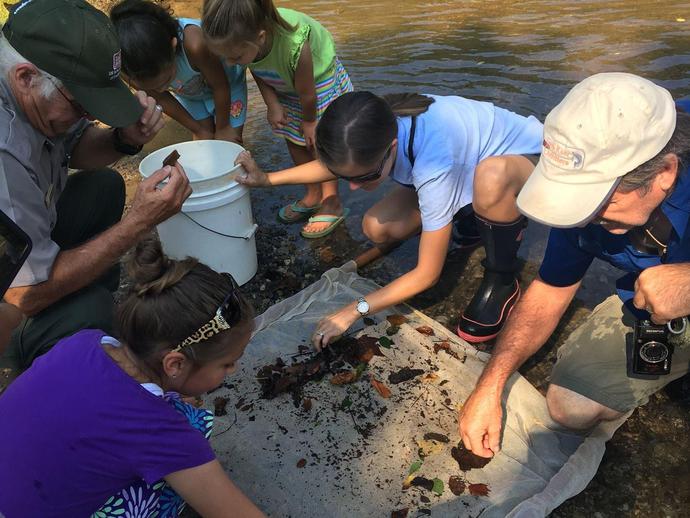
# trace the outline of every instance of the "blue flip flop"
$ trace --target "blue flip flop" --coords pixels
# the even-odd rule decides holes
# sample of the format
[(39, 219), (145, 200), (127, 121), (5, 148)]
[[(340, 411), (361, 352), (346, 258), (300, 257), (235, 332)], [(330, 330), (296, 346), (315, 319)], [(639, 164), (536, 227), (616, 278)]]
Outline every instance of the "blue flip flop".
[[(286, 224), (304, 221), (321, 208), (321, 204), (311, 207), (305, 207), (299, 206), (297, 201), (283, 207), (278, 211), (277, 218), (281, 222)], [(296, 215), (289, 217), (286, 214), (286, 209), (289, 209)]]
[(318, 232), (305, 232), (303, 229), (300, 233), (304, 238), (313, 239), (324, 237), (332, 233), (339, 224), (349, 215), (350, 209), (345, 207), (341, 216), (327, 215), (322, 215), (310, 217), (308, 220), (309, 223), (320, 222), (326, 222), (331, 224), (325, 229)]

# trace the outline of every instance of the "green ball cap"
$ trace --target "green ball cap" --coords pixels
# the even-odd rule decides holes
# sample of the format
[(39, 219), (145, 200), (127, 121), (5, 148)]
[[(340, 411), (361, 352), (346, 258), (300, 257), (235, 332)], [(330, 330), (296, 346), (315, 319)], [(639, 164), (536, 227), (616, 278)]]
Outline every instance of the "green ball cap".
[(125, 127), (137, 122), (144, 110), (138, 100), (120, 78), (121, 60), (121, 50), (115, 29), (106, 15), (82, 0), (26, 0), (16, 5), (2, 31), (11, 46), (34, 65), (59, 79), (90, 115), (112, 127)]

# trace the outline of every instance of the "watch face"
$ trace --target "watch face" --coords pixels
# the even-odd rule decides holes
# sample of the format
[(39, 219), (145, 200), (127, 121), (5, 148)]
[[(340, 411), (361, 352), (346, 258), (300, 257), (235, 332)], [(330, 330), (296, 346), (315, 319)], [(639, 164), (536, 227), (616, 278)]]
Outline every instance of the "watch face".
[(357, 311), (361, 314), (365, 314), (369, 312), (369, 304), (364, 300), (358, 302), (357, 307)]

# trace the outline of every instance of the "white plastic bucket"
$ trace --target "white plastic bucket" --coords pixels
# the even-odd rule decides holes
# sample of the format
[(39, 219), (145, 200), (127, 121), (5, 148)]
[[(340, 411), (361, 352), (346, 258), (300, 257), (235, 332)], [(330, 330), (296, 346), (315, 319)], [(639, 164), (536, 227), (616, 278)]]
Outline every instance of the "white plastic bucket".
[(184, 204), (181, 212), (158, 225), (157, 229), (165, 253), (176, 260), (189, 256), (195, 257), (216, 271), (231, 273), (240, 286), (254, 277), (257, 270), (256, 246), (254, 237), (257, 227), (253, 220), (249, 190), (231, 179), (238, 170), (234, 165), (235, 158), (244, 148), (234, 143), (212, 140), (202, 140), (181, 143), (165, 147), (150, 154), (140, 162), (139, 171), (145, 179), (162, 167), (162, 162), (174, 149), (180, 153), (179, 162), (183, 167), (189, 179), (193, 192)]

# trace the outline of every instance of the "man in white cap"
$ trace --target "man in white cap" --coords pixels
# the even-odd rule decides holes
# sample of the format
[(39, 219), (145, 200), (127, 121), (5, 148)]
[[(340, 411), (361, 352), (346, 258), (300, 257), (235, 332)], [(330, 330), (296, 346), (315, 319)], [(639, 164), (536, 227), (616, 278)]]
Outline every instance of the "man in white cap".
[(539, 274), (513, 311), (476, 386), (460, 412), (460, 434), (465, 445), (477, 454), (488, 458), (499, 450), (502, 418), (501, 396), (509, 377), (548, 340), (572, 300), (585, 273), (595, 256), (628, 273), (616, 282), (617, 294), (606, 299), (562, 345), (552, 373), (546, 401), (553, 420), (573, 429), (587, 429), (602, 420), (611, 420), (647, 401), (647, 397), (690, 370), (690, 338), (686, 335), (670, 335), (676, 344), (668, 374), (644, 375), (633, 372), (632, 334), (635, 320), (650, 319), (659, 325), (690, 314), (690, 180), (686, 170), (690, 162), (690, 115), (678, 112), (668, 91), (641, 77), (622, 73), (605, 73), (592, 76), (575, 86), (545, 120), (542, 157), (518, 198), (518, 207), (525, 216), (553, 227)]

